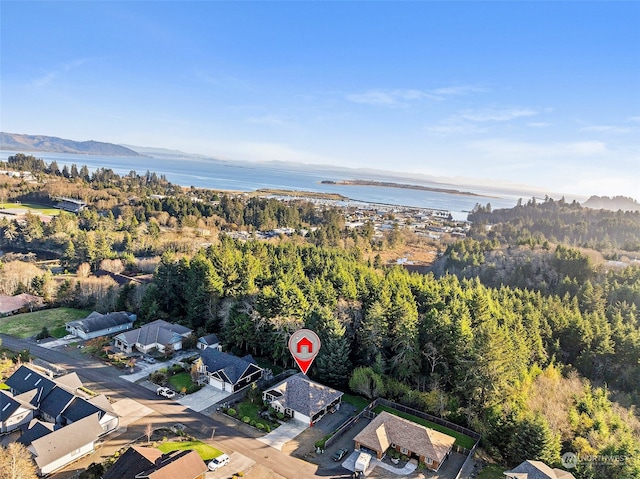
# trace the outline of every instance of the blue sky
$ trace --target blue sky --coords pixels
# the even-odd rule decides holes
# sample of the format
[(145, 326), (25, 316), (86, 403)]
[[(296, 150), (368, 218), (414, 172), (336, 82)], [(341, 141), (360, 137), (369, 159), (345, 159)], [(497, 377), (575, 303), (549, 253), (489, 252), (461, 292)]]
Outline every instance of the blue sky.
[(482, 2), (337, 2), (251, 2), (1, 1), (1, 34), (0, 130), (4, 131), (177, 149), (224, 159), (258, 161), (276, 160), (382, 169), (458, 179), (528, 184), (550, 193), (640, 196), (640, 2), (625, 2)]

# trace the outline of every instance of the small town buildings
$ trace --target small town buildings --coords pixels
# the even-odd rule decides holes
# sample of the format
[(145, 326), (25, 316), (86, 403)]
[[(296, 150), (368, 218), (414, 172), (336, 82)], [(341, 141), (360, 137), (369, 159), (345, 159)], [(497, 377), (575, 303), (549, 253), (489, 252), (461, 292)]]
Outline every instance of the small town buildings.
[(575, 476), (569, 472), (564, 470), (547, 466), (544, 462), (532, 460), (526, 460), (512, 470), (503, 472), (507, 479), (575, 479)]
[(249, 354), (241, 358), (232, 354), (223, 352), (215, 348), (207, 348), (202, 351), (200, 359), (201, 363), (200, 365), (201, 383), (207, 383), (222, 391), (235, 392), (240, 390), (248, 386), (262, 377), (263, 369), (259, 367), (253, 358)]
[(165, 454), (154, 448), (133, 446), (126, 451), (104, 475), (103, 479), (203, 479), (207, 471), (207, 467), (196, 451), (191, 450), (177, 451)]
[(220, 343), (218, 338), (216, 334), (209, 334), (211, 335), (204, 336), (199, 338), (197, 344), (197, 348), (201, 350), (208, 348), (213, 348), (220, 349)]
[(65, 329), (71, 334), (84, 340), (110, 335), (133, 329), (133, 324), (137, 318), (136, 314), (125, 312), (114, 312), (106, 314), (102, 314), (94, 311), (84, 319), (72, 321), (65, 324)]
[(267, 402), (276, 410), (311, 426), (329, 412), (339, 408), (344, 393), (310, 380), (304, 373), (299, 373), (286, 379), (263, 393), (263, 400)]
[(359, 433), (354, 438), (355, 448), (372, 452), (380, 460), (389, 448), (407, 456), (416, 458), (430, 469), (437, 471), (450, 453), (455, 442), (455, 438), (384, 411), (379, 414)]
[(40, 297), (25, 293), (24, 293), (13, 296), (0, 295), (0, 317), (27, 312), (30, 312), (43, 306), (43, 301)]
[(182, 349), (183, 340), (192, 334), (192, 330), (184, 326), (176, 324), (169, 323), (163, 320), (156, 320), (137, 329), (124, 332), (115, 336), (115, 347), (127, 353), (132, 353), (134, 349), (146, 354), (154, 348), (163, 353), (168, 348), (177, 351)]
[(0, 434), (10, 432), (29, 422), (33, 419), (35, 407), (28, 402), (15, 397), (8, 391), (0, 390)]

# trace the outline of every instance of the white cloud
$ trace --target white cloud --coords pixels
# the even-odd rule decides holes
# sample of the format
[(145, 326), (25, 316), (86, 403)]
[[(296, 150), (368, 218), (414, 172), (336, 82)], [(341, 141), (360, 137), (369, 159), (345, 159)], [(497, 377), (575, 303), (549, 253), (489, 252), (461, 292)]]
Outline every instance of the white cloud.
[(548, 127), (553, 126), (553, 124), (548, 122), (531, 122), (527, 124), (527, 125), (533, 128), (544, 128)]
[(640, 122), (640, 116), (633, 116), (635, 117), (631, 117), (630, 116), (629, 121), (637, 122)]
[(481, 133), (487, 131), (485, 128), (479, 128), (476, 124), (468, 123), (453, 123), (444, 122), (434, 125), (429, 125), (423, 128), (424, 130), (430, 133), (443, 135), (456, 134), (466, 134)]
[(465, 95), (476, 92), (484, 91), (482, 88), (470, 86), (459, 85), (459, 86), (442, 87), (430, 90), (410, 89), (371, 89), (361, 93), (354, 93), (346, 96), (347, 100), (357, 103), (391, 107), (403, 107), (407, 106), (411, 103), (425, 100), (442, 101), (451, 96)]
[(471, 148), (480, 154), (490, 159), (510, 161), (514, 159), (527, 159), (541, 161), (563, 159), (569, 161), (572, 159), (594, 156), (600, 156), (608, 152), (607, 148), (605, 143), (597, 141), (571, 142), (560, 142), (543, 144), (539, 143), (518, 142), (514, 141), (499, 139), (489, 139), (476, 141), (471, 143)]
[(46, 72), (38, 78), (33, 79), (30, 83), (31, 86), (37, 88), (41, 88), (49, 84), (59, 77), (73, 69), (78, 67), (87, 62), (87, 59), (81, 59), (77, 60), (71, 61), (60, 65), (58, 67)]
[(458, 119), (476, 122), (504, 121), (508, 121), (519, 118), (538, 115), (538, 111), (530, 109), (516, 108), (510, 108), (508, 109), (494, 109), (472, 110), (467, 110), (457, 115)]
[(600, 132), (621, 133), (627, 133), (633, 130), (629, 128), (621, 127), (613, 125), (595, 125), (581, 128), (580, 131), (593, 132)]
[(287, 124), (287, 122), (281, 118), (275, 115), (266, 115), (261, 117), (251, 117), (246, 120), (248, 123), (259, 124), (271, 126), (282, 126)]
[(379, 106), (396, 107), (406, 106), (411, 102), (427, 99), (438, 99), (436, 96), (420, 90), (412, 89), (403, 89), (389, 90), (373, 89), (362, 93), (347, 95), (347, 99), (352, 102)]

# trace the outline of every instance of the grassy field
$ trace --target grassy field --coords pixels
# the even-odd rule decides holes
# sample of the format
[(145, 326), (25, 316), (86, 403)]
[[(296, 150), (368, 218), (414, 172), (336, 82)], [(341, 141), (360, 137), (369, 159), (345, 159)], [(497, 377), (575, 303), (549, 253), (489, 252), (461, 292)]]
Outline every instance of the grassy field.
[(41, 332), (42, 328), (46, 326), (52, 336), (58, 338), (65, 336), (67, 333), (65, 329), (65, 322), (86, 318), (90, 311), (67, 308), (57, 308), (15, 315), (4, 318), (0, 318), (0, 333), (23, 339), (36, 335)]
[(20, 204), (12, 203), (0, 203), (0, 209), (28, 209), (32, 210), (48, 215), (57, 215), (61, 212), (59, 209), (48, 206), (31, 203), (18, 203)]
[(207, 462), (221, 455), (223, 452), (207, 444), (197, 441), (184, 441), (182, 442), (165, 442), (158, 445), (158, 448), (161, 452), (166, 453), (178, 450), (196, 450), (202, 459)]
[(472, 438), (463, 434), (432, 422), (426, 420), (385, 406), (379, 405), (373, 411), (377, 414), (383, 411), (386, 411), (397, 416), (401, 417), (435, 430), (456, 438), (455, 445), (468, 449), (472, 449), (476, 441)]

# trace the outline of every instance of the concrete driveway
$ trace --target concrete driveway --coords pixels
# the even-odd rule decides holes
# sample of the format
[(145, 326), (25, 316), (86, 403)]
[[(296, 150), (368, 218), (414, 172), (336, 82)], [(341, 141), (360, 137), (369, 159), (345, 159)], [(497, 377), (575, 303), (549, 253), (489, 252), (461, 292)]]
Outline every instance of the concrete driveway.
[(194, 393), (180, 397), (177, 402), (190, 409), (197, 412), (200, 412), (208, 408), (225, 400), (232, 393), (217, 389), (210, 385), (206, 385), (198, 391)]
[(297, 420), (291, 419), (290, 420), (281, 425), (277, 428), (264, 436), (256, 439), (278, 450), (282, 450), (284, 445), (296, 437), (309, 427), (307, 424)]

